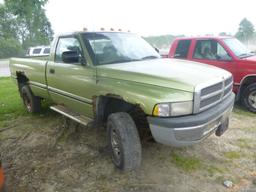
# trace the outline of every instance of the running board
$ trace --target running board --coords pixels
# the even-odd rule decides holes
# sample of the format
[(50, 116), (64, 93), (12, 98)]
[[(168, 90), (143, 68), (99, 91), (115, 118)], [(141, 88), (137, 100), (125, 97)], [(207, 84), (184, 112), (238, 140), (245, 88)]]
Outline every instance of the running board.
[(54, 106), (50, 106), (50, 110), (51, 108), (52, 110), (61, 114), (77, 122), (86, 126), (87, 125), (91, 122), (92, 122), (92, 119), (82, 115), (80, 115), (71, 111), (65, 107), (61, 105), (56, 105)]

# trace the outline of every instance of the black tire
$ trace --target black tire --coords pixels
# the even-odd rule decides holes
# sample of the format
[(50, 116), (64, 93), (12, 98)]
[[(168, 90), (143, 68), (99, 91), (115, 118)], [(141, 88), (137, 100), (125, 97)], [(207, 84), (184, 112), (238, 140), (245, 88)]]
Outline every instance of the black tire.
[(117, 112), (119, 113), (114, 113), (112, 114), (108, 117), (107, 126), (108, 143), (111, 150), (112, 160), (115, 166), (120, 169), (123, 170), (133, 170), (139, 167), (141, 163), (141, 144), (137, 129), (135, 124), (130, 115), (124, 112)]
[(256, 113), (256, 83), (254, 83), (250, 85), (245, 88), (243, 92), (241, 100), (242, 100), (242, 104), (243, 104), (245, 108), (252, 112)]
[(24, 105), (29, 113), (36, 113), (40, 111), (41, 109), (41, 99), (38, 97), (34, 96), (30, 89), (31, 88), (27, 85), (23, 85), (21, 89), (21, 93)]

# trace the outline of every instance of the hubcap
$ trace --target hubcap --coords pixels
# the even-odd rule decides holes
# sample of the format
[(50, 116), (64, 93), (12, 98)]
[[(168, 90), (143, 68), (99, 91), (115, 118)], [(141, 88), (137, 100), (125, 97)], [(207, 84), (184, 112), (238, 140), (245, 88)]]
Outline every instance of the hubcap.
[(112, 127), (110, 135), (111, 139), (111, 145), (113, 153), (113, 159), (115, 162), (115, 163), (119, 165), (121, 160), (121, 155), (120, 144), (120, 140), (118, 135), (116, 129)]
[(248, 99), (249, 104), (254, 108), (256, 109), (256, 91), (254, 91), (250, 93)]

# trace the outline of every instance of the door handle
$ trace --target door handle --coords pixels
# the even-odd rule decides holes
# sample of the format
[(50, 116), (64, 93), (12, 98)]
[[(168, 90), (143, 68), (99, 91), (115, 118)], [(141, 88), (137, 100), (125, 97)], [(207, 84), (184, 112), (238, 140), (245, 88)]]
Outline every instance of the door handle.
[(53, 73), (54, 75), (55, 71), (54, 69), (50, 69), (49, 71), (52, 75)]

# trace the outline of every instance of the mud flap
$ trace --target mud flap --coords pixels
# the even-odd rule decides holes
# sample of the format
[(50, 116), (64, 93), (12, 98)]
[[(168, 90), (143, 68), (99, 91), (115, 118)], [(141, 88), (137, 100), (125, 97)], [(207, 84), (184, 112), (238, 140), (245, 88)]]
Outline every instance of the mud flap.
[(217, 129), (215, 133), (216, 136), (220, 136), (228, 129), (229, 123), (229, 118), (226, 118), (222, 120), (221, 123), (221, 124)]

